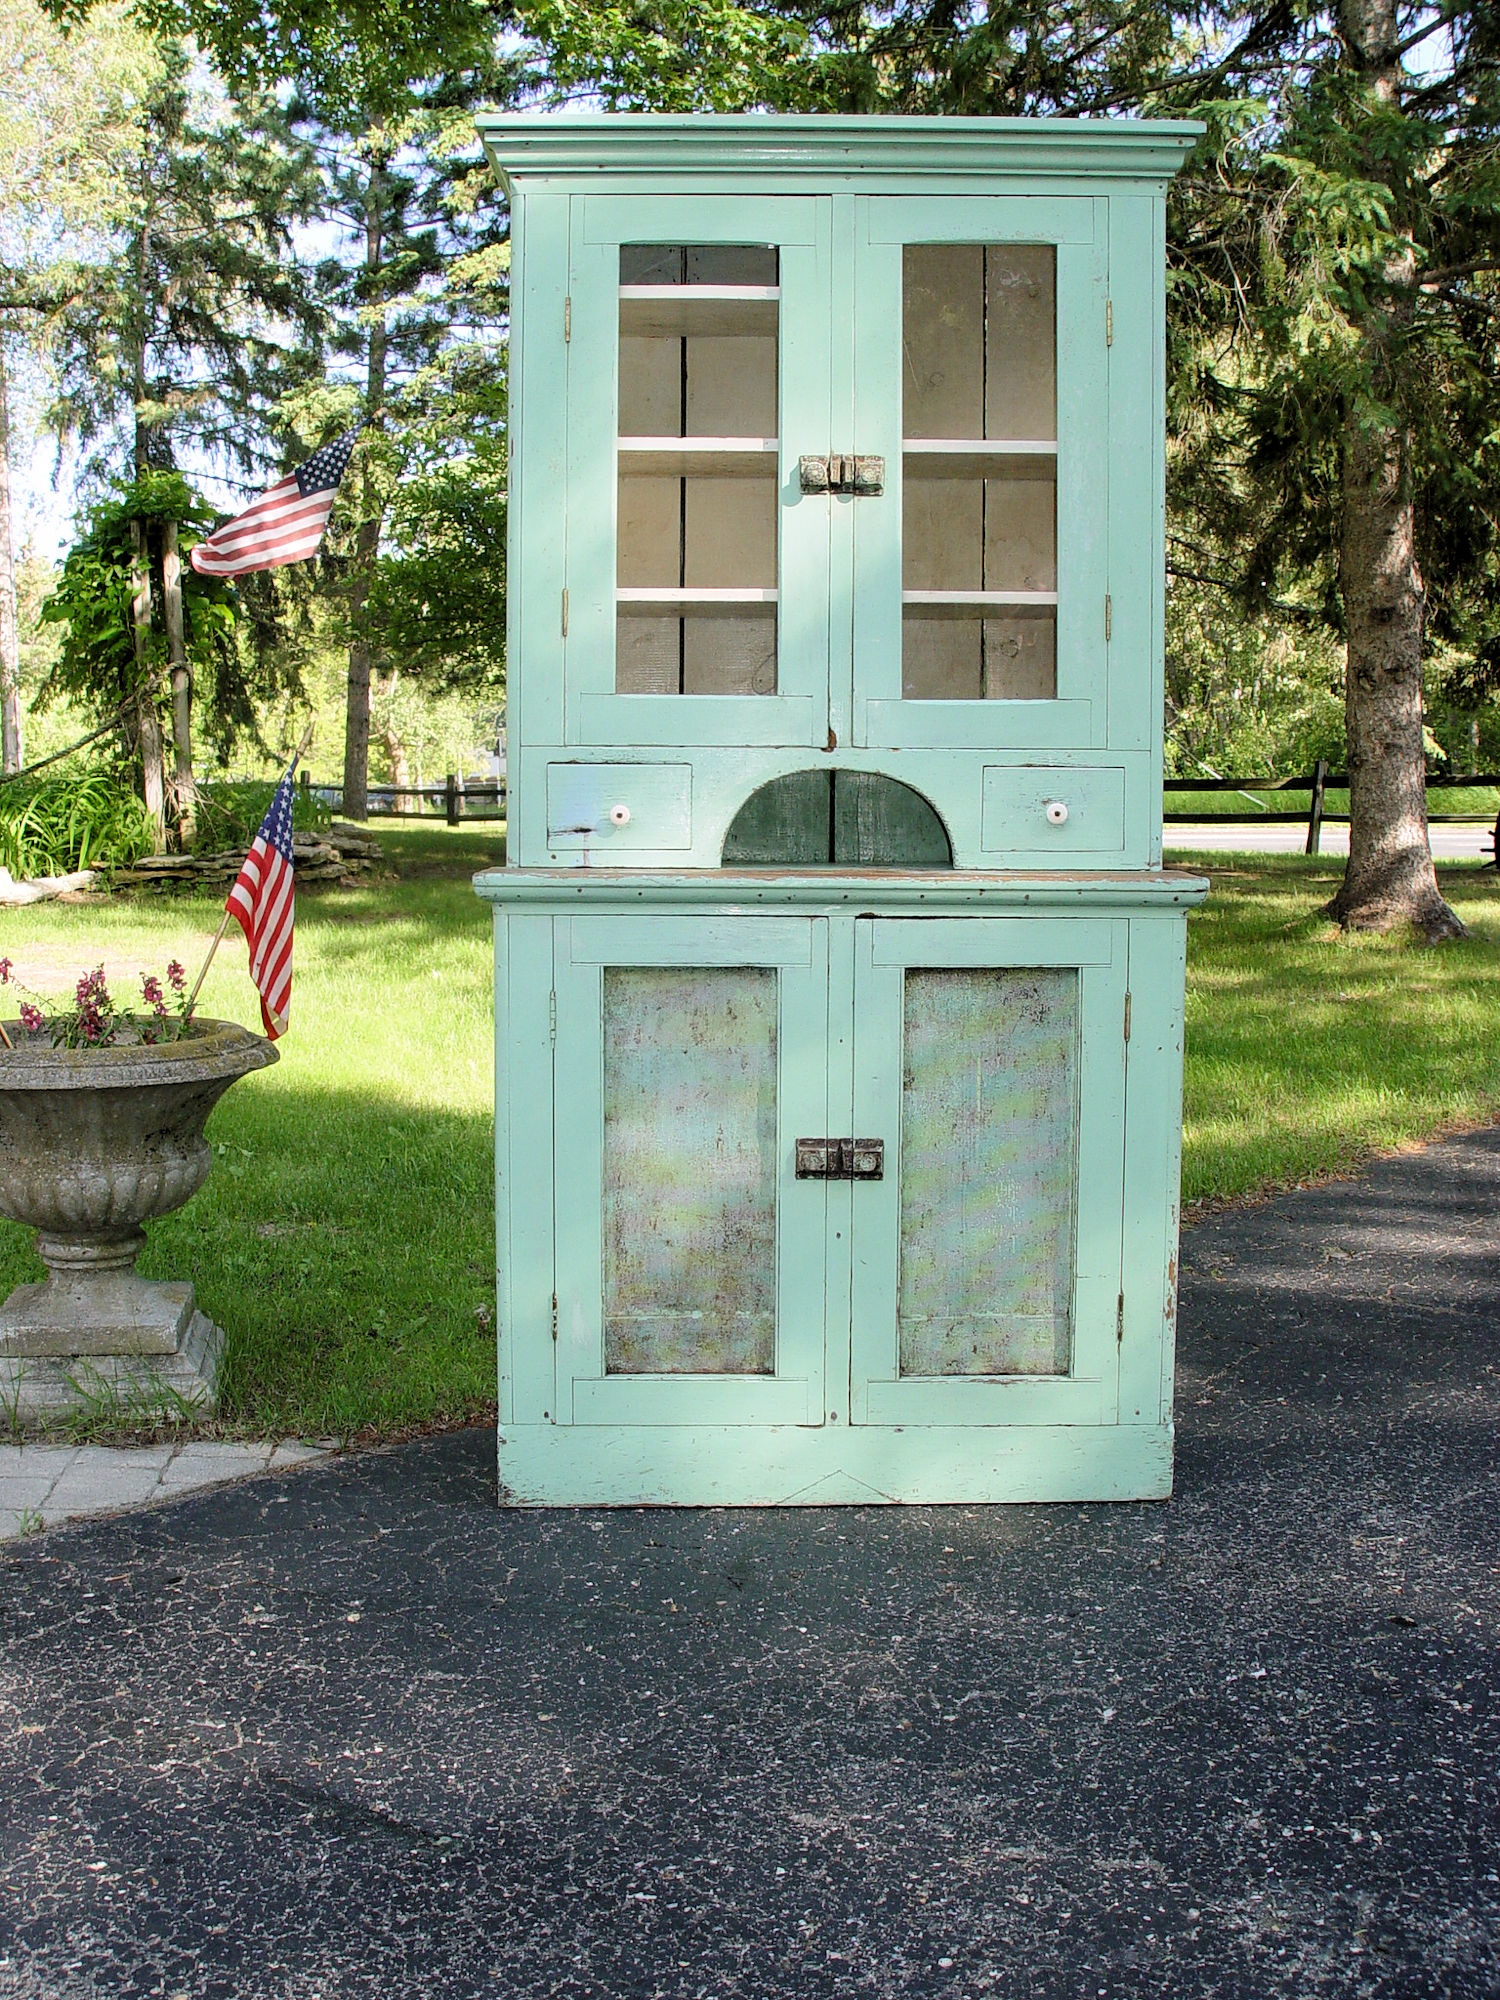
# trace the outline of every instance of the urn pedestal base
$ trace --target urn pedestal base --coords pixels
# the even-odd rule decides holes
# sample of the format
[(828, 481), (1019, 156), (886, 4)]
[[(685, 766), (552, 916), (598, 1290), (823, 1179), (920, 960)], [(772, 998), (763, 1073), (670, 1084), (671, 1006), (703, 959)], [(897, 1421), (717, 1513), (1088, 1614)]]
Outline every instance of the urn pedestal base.
[(38, 1046), (17, 1021), (0, 1053), (0, 1216), (34, 1229), (46, 1281), (18, 1286), (0, 1306), (0, 1426), (46, 1427), (81, 1415), (125, 1422), (182, 1420), (214, 1412), (226, 1336), (196, 1305), (191, 1283), (148, 1281), (133, 1269), (146, 1240), (143, 1224), (181, 1208), (208, 1178), (212, 1157), (204, 1126), (215, 1105), (235, 1080), (278, 1060), (273, 1046), (232, 1023), (203, 1020), (167, 1043), (127, 1042), (87, 1050)]
[(82, 1280), (53, 1277), (17, 1288), (0, 1309), (0, 1423), (40, 1429), (85, 1414), (170, 1421), (210, 1414), (217, 1408), (217, 1387), (225, 1343), (224, 1332), (196, 1307), (191, 1283), (152, 1283), (126, 1271)]

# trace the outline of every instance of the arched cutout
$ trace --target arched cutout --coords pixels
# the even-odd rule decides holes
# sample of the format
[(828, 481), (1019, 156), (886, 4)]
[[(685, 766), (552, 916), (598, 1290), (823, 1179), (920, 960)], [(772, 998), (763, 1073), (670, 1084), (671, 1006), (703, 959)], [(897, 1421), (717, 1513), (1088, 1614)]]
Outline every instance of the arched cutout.
[(721, 860), (724, 866), (943, 868), (952, 867), (952, 849), (946, 830), (934, 807), (915, 789), (881, 773), (822, 768), (788, 773), (758, 788), (740, 808), (726, 834)]

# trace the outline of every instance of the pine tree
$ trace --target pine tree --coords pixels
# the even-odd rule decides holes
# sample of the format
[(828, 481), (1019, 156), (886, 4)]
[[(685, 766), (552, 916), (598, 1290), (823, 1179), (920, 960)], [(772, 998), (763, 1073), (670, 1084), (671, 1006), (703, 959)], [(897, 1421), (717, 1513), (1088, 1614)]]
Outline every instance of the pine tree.
[[(70, 262), (50, 274), (57, 293), (46, 316), (44, 347), (53, 382), (48, 421), (60, 440), (76, 442), (84, 455), (84, 484), (98, 493), (120, 478), (133, 491), (192, 451), (259, 472), (264, 467), (264, 433), (298, 358), (289, 353), (285, 328), (310, 324), (309, 305), (288, 251), (291, 230), (311, 188), (310, 163), (268, 102), (244, 111), (215, 101), (193, 80), (191, 52), (179, 41), (153, 44), (149, 80), (135, 119), (135, 146), (102, 188), (94, 216), (69, 231)], [(175, 623), (169, 625), (176, 806), (186, 832), (194, 800), (188, 666)], [(143, 522), (134, 572), (138, 661), (143, 669), (153, 650), (152, 629), (174, 606), (171, 578), (176, 546), (168, 531), (167, 573), (154, 581)], [(142, 688), (136, 734), (147, 806), (161, 825), (165, 806), (161, 705), (153, 688)]]
[[(367, 425), (336, 514), (322, 577), (338, 594), (348, 658), (343, 808), (355, 820), (367, 812), (372, 679), (385, 667), (393, 620), (409, 635), (423, 622), (404, 582), (420, 590), (435, 559), (460, 559), (476, 501), (488, 497), (485, 526), (503, 542), (503, 497), (496, 501), (495, 463), (503, 464), (504, 206), (482, 161), (472, 127), (475, 109), (510, 90), (513, 71), (491, 55), (487, 32), (438, 75), (415, 84), (390, 75), (364, 106), (297, 100), (291, 117), (315, 148), (324, 180), (323, 217), (341, 228), (349, 254), (324, 260), (317, 275), (331, 370), (327, 382), (303, 399), (308, 427), (340, 409)], [(469, 561), (458, 596), (471, 605), (475, 586), (488, 587), (490, 633), (503, 628), (503, 568), (490, 548)], [(481, 670), (500, 667), (497, 637)], [(429, 651), (429, 663), (451, 680), (453, 669)], [(438, 628), (453, 629), (440, 609)], [(437, 600), (452, 610), (452, 591)]]

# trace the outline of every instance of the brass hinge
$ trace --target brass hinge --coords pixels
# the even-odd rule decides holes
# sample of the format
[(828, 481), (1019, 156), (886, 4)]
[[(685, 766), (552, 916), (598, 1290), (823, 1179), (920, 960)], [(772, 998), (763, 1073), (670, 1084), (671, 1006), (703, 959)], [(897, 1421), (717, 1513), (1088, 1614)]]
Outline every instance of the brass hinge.
[(1113, 335), (1113, 313), (1112, 300), (1106, 299), (1106, 343), (1107, 347), (1112, 345)]
[(568, 589), (564, 587), (561, 594), (561, 635), (565, 640), (568, 636), (569, 614), (569, 594)]
[(1107, 643), (1112, 639), (1112, 600), (1110, 594), (1106, 592), (1104, 612), (1104, 635)]
[(558, 1297), (554, 1291), (551, 1300), (551, 1334), (554, 1344), (558, 1339)]
[(570, 343), (571, 335), (571, 296), (567, 295), (564, 302), (564, 338), (565, 344)]
[(1131, 1034), (1131, 1011), (1132, 997), (1128, 988), (1124, 997), (1124, 1039), (1128, 1044)]
[(556, 994), (554, 989), (549, 995), (549, 1042), (551, 1047), (555, 1048), (557, 1029), (557, 1015)]
[[(1124, 1307), (1124, 1297), (1123, 1291), (1118, 1295), (1117, 1308), (1117, 1345), (1123, 1345)], [(554, 1321), (554, 1339), (555, 1337), (555, 1318)]]

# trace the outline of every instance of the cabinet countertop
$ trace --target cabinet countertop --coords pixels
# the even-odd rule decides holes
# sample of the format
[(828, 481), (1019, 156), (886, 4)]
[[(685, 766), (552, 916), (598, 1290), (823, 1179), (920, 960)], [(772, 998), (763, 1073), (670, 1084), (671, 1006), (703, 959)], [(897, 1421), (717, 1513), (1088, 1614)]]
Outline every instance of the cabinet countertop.
[(783, 870), (775, 868), (662, 871), (614, 869), (543, 869), (518, 867), (482, 871), (472, 878), (476, 895), (493, 903), (565, 911), (581, 904), (622, 908), (736, 909), (771, 907), (842, 909), (866, 903), (884, 913), (894, 910), (964, 911), (982, 907), (1111, 910), (1195, 906), (1207, 898), (1209, 879), (1173, 870), (1069, 871), (910, 870), (860, 869)]

